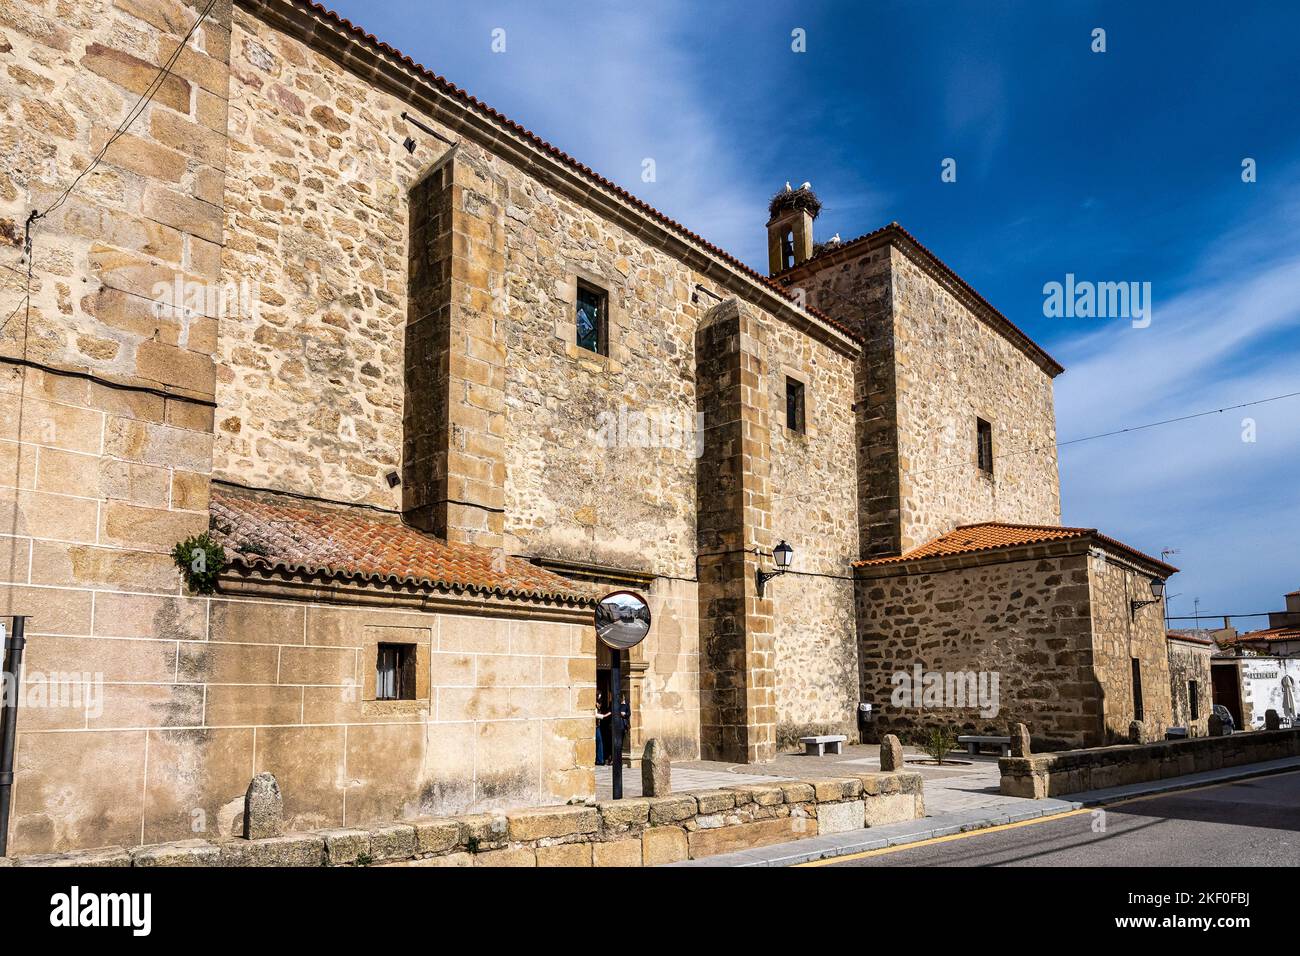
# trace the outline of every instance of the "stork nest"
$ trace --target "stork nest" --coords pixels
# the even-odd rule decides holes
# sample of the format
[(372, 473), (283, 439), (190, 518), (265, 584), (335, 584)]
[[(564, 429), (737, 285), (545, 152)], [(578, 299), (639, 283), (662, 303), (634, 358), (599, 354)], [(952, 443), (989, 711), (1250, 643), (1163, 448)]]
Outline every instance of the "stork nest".
[(769, 202), (769, 213), (771, 217), (790, 210), (802, 210), (807, 212), (811, 217), (816, 218), (821, 211), (822, 203), (811, 189), (800, 188), (787, 191), (783, 189), (775, 194)]

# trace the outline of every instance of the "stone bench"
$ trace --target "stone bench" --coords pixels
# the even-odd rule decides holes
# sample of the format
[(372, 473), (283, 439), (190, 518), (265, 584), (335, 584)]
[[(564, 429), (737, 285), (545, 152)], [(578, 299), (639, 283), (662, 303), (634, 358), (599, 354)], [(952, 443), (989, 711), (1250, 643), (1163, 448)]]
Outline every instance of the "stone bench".
[(842, 745), (847, 739), (845, 735), (822, 735), (801, 737), (800, 741), (805, 747), (805, 755), (811, 755), (822, 756), (828, 748), (831, 754), (838, 755), (842, 753)]
[(1010, 756), (1010, 736), (984, 735), (962, 735), (957, 737), (958, 743), (966, 746), (968, 755), (979, 755), (981, 745), (995, 745), (1000, 747), (1001, 756)]

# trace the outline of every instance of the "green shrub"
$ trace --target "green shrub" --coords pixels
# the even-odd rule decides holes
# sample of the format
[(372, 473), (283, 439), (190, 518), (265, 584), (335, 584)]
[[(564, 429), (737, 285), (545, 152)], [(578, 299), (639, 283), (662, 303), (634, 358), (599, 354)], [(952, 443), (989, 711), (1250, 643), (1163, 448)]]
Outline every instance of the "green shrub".
[(200, 594), (213, 594), (218, 575), (228, 565), (224, 548), (213, 540), (208, 533), (204, 533), (191, 537), (173, 547), (172, 555), (190, 590)]
[(957, 743), (956, 734), (950, 729), (946, 727), (936, 727), (921, 735), (918, 741), (918, 746), (929, 756), (941, 765), (949, 752), (955, 748)]

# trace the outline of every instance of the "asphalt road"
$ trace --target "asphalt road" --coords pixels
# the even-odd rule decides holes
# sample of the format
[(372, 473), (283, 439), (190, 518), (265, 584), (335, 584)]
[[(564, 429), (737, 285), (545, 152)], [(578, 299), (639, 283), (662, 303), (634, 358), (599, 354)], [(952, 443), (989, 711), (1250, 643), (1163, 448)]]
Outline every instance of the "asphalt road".
[(1300, 771), (1110, 805), (1099, 818), (1096, 810), (1086, 810), (1059, 818), (939, 840), (893, 851), (846, 858), (826, 865), (839, 866), (1242, 866), (1300, 867)]

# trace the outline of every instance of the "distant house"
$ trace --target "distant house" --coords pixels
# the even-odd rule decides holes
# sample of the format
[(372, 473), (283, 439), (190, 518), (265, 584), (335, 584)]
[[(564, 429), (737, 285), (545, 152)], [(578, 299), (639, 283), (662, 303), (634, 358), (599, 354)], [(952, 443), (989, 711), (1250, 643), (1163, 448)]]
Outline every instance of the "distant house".
[(1269, 614), (1269, 627), (1260, 630), (1232, 635), (1217, 641), (1222, 650), (1213, 659), (1214, 703), (1224, 703), (1242, 729), (1264, 727), (1266, 711), (1272, 709), (1277, 711), (1284, 725), (1295, 725), (1300, 704), (1300, 590), (1286, 594), (1286, 610)]

